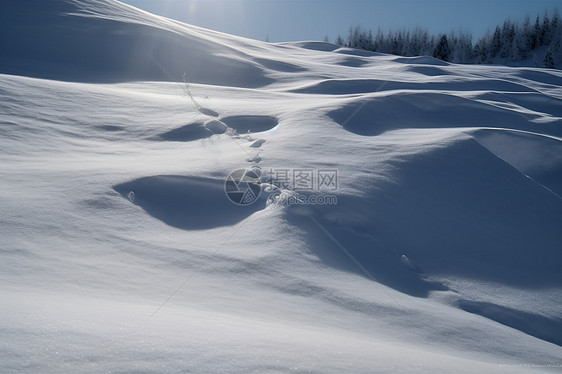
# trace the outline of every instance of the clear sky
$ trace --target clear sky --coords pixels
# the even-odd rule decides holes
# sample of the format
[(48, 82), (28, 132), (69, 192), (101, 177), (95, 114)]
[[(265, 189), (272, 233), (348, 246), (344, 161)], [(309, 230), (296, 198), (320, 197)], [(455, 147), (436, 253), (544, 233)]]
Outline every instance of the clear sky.
[(269, 38), (270, 42), (305, 40), (322, 40), (326, 34), (332, 42), (339, 34), (345, 36), (350, 26), (360, 26), (375, 31), (380, 27), (385, 31), (392, 29), (421, 27), (434, 33), (447, 32), (460, 29), (471, 32), (475, 38), (482, 36), (488, 29), (492, 29), (507, 18), (522, 20), (527, 13), (534, 19), (537, 13), (543, 14), (546, 9), (552, 15), (552, 10), (557, 7), (562, 11), (562, 0), (470, 0), (339, 0), (120, 0), (144, 10), (195, 25), (240, 36), (262, 40)]

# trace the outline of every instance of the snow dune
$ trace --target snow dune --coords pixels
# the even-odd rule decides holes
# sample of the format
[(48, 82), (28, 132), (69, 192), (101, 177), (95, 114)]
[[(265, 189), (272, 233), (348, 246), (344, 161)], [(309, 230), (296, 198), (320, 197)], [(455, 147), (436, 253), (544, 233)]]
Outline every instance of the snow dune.
[(239, 41), (234, 38), (223, 37), (220, 41), (212, 37), (219, 34), (183, 25), (138, 11), (131, 11), (131, 7), (112, 1), (68, 1), (46, 2), (41, 0), (4, 2), (2, 29), (4, 35), (11, 35), (1, 40), (2, 60), (0, 72), (22, 74), (45, 78), (87, 82), (119, 82), (140, 80), (181, 81), (184, 73), (189, 72), (189, 81), (204, 83), (249, 87), (262, 86), (273, 81), (266, 77), (262, 68), (246, 57), (245, 50), (252, 48), (256, 43)]
[[(0, 265), (0, 371), (13, 372), (187, 372), (505, 372), (561, 372), (562, 303), (562, 72), (543, 69), (453, 65), (427, 57), (406, 58), (356, 51), (322, 42), (268, 44), (206, 30), (153, 15), (111, 0), (17, 1), (0, 2), (0, 250), (3, 256)], [(286, 206), (271, 201), (265, 175), (259, 199), (249, 206), (232, 205), (224, 192), (225, 179), (233, 170), (259, 167), (268, 174), (278, 170), (337, 170), (337, 189), (327, 191), (337, 198), (337, 204)]]

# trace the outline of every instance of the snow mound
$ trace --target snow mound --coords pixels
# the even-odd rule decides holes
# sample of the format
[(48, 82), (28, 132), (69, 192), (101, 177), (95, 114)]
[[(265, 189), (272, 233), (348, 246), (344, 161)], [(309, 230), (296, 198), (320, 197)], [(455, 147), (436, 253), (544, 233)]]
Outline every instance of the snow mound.
[(417, 56), (415, 57), (395, 57), (394, 61), (403, 63), (423, 65), (429, 65), (433, 67), (438, 66), (447, 66), (451, 64), (444, 61), (433, 57), (427, 56)]
[[(535, 181), (541, 184), (554, 193), (562, 198), (562, 143), (557, 139), (534, 133), (510, 131), (490, 130), (479, 130), (472, 133), (475, 139), (493, 153)], [(512, 151), (515, 147), (518, 151), (516, 152)]]
[(480, 315), (536, 337), (553, 343), (562, 346), (562, 321), (558, 318), (549, 318), (539, 314), (524, 312), (512, 309), (486, 302), (478, 302), (467, 300), (460, 300), (458, 304), (460, 308), (468, 312)]
[(251, 41), (193, 27), (147, 13), (111, 0), (101, 0), (95, 3), (85, 0), (62, 0), (58, 2), (6, 0), (0, 5), (3, 16), (0, 26), (0, 35), (11, 35), (0, 39), (0, 72), (44, 78), (86, 82), (120, 82), (140, 80), (147, 81), (182, 81), (185, 74), (190, 82), (249, 87), (260, 87), (272, 82), (258, 63), (254, 61), (243, 51), (252, 45)]
[[(558, 136), (562, 135), (562, 127), (552, 124), (546, 125), (530, 121), (542, 118), (542, 113), (524, 113), (507, 106), (492, 105), (485, 101), (461, 96), (457, 93), (449, 94), (434, 92), (399, 91), (388, 94), (378, 94), (372, 97), (348, 99), (340, 108), (328, 111), (328, 116), (347, 130), (359, 135), (372, 136), (378, 135), (390, 130), (405, 128), (425, 128), (484, 127), (507, 128), (553, 134)], [(557, 124), (561, 123), (561, 119), (555, 119)], [(455, 85), (451, 83), (451, 89)], [(479, 113), (478, 117), (473, 115)]]
[[(424, 82), (408, 81), (390, 81), (379, 79), (336, 79), (332, 80), (323, 80), (294, 90), (294, 92), (319, 94), (342, 95), (380, 92), (380, 91), (403, 90), (413, 91), (417, 90), (449, 91), (453, 92), (460, 91), (487, 91), (496, 93), (513, 92), (527, 93), (533, 92), (537, 91), (524, 85), (510, 82), (504, 80), (486, 79), (478, 79), (453, 81), (449, 80)], [(419, 72), (418, 70), (408, 70)]]
[(317, 51), (331, 52), (340, 48), (340, 46), (338, 45), (326, 42), (310, 41), (300, 41), (302, 42), (279, 43), (279, 45), (289, 45), (301, 48)]

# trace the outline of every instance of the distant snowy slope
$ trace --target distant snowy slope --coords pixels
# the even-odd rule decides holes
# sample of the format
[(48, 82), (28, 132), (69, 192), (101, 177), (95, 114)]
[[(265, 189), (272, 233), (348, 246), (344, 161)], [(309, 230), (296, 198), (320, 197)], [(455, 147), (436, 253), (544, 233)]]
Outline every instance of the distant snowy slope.
[[(61, 0), (54, 1), (34, 0), (7, 0), (0, 3), (0, 72), (85, 82), (118, 82), (138, 80), (182, 81), (182, 75), (188, 71), (188, 79), (193, 82), (252, 87), (262, 86), (271, 82), (264, 74), (259, 65), (253, 62), (242, 52), (232, 47), (255, 48), (251, 40), (245, 40), (183, 24), (147, 13), (115, 1)], [(166, 72), (160, 68), (160, 64), (165, 67)]]

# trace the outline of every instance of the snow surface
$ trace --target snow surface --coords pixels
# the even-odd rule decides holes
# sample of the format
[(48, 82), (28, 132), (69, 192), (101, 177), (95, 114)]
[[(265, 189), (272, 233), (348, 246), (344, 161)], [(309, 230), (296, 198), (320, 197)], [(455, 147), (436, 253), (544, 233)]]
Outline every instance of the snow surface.
[[(453, 65), (427, 57), (408, 58), (362, 52), (318, 42), (270, 44), (222, 34), (152, 15), (115, 1), (9, 1), (0, 2), (0, 253), (0, 372), (382, 372), (475, 373), (562, 372), (562, 72), (541, 69)], [(258, 165), (262, 168), (338, 169), (337, 205), (284, 206), (267, 200), (266, 188), (256, 203), (242, 207), (228, 201), (222, 187), (231, 170)]]

